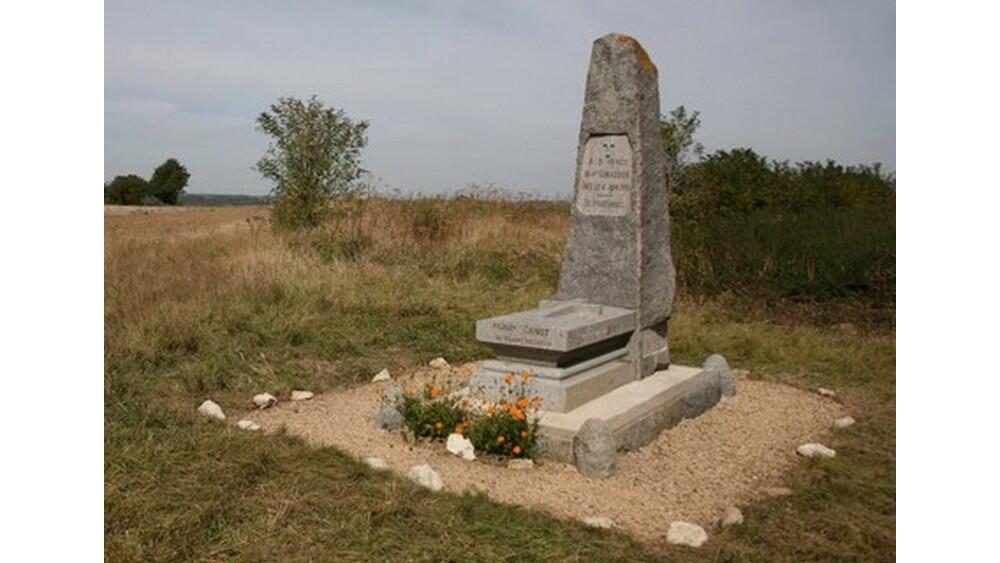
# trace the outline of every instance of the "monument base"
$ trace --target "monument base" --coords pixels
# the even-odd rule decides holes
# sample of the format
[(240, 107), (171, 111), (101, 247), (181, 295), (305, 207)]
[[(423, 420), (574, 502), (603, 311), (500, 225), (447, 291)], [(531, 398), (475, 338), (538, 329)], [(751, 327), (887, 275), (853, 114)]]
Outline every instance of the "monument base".
[(636, 450), (655, 440), (661, 432), (687, 418), (692, 418), (706, 411), (717, 403), (723, 394), (719, 372), (715, 370), (672, 365), (668, 369), (657, 372), (650, 376), (619, 387), (565, 412), (545, 411), (539, 423), (540, 457), (574, 464), (573, 441), (586, 420), (597, 419), (604, 421), (613, 433), (618, 450)]
[[(635, 367), (625, 358), (627, 350), (621, 349), (566, 368), (539, 366), (521, 362), (501, 360), (489, 360), (484, 362), (470, 380), (469, 387), (474, 396), (493, 401), (504, 400), (513, 401), (520, 396), (541, 398), (540, 408), (546, 411), (557, 412), (571, 411), (615, 389), (635, 380)], [(527, 372), (533, 376), (526, 382), (521, 382), (520, 374)], [(516, 383), (513, 387), (505, 380), (510, 374), (514, 374)]]

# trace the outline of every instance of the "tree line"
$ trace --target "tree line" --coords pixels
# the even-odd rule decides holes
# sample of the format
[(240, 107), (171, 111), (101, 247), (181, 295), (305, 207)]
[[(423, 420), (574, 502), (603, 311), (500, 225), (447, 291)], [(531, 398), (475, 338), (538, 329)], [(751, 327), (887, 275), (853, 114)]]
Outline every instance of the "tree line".
[(168, 205), (177, 205), (181, 194), (187, 185), (190, 175), (185, 167), (174, 158), (170, 158), (155, 169), (151, 177), (147, 180), (136, 174), (121, 175), (115, 177), (111, 182), (104, 184), (104, 204), (125, 205), (142, 205), (148, 203)]

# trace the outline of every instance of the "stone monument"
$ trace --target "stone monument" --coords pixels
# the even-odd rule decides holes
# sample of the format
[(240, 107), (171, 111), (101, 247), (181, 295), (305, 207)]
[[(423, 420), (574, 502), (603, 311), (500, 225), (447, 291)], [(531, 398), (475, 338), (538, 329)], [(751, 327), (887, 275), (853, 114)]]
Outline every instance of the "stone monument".
[(665, 427), (705, 410), (720, 399), (720, 370), (671, 367), (667, 329), (674, 294), (675, 272), (671, 257), (664, 156), (659, 121), (658, 70), (637, 39), (621, 34), (609, 34), (593, 42), (579, 137), (575, 184), (569, 231), (556, 299), (542, 302), (538, 308), (477, 321), (476, 338), (491, 347), (497, 358), (483, 362), (470, 381), (470, 388), (493, 399), (503, 398), (505, 374), (530, 372), (529, 392), (542, 398), (543, 418), (541, 428), (548, 457), (572, 461), (575, 435), (587, 419), (597, 418), (615, 435), (618, 447), (640, 447)]

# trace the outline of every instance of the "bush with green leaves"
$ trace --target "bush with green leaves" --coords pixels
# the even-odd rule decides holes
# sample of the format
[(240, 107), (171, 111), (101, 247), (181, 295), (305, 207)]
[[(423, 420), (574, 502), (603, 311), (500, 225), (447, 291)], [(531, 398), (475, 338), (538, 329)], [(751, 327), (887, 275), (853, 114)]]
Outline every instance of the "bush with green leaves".
[(169, 158), (164, 163), (157, 167), (148, 183), (148, 193), (168, 205), (177, 205), (180, 196), (187, 184), (190, 176), (186, 168), (173, 158)]
[(272, 194), (274, 198), (273, 216), (277, 226), (294, 229), (315, 227), (323, 223), (329, 212), (328, 204), (331, 198), (354, 194), (361, 188), (357, 182), (364, 171), (360, 165), (360, 153), (367, 143), (368, 122), (351, 120), (343, 110), (327, 107), (314, 96), (305, 101), (289, 97), (281, 98), (257, 118), (257, 128), (272, 139), (264, 155), (258, 162), (256, 168), (265, 178), (273, 182)]
[(504, 395), (510, 399), (482, 402), (446, 395), (436, 384), (429, 384), (420, 393), (406, 392), (397, 406), (402, 414), (405, 426), (417, 436), (433, 439), (444, 439), (453, 433), (463, 434), (470, 440), (477, 452), (511, 458), (533, 458), (537, 452), (538, 421), (536, 415), (540, 398), (526, 398), (527, 384), (530, 376), (526, 374), (519, 379), (509, 373), (505, 379), (507, 386)]
[(528, 417), (519, 417), (512, 413), (512, 409), (504, 407), (511, 403), (503, 403), (492, 411), (472, 418), (468, 427), (463, 433), (472, 443), (476, 451), (503, 457), (520, 457), (533, 458), (537, 452), (537, 436), (538, 422)]
[(148, 185), (147, 181), (138, 175), (130, 174), (131, 175), (117, 176), (109, 183), (104, 185), (104, 200), (105, 204), (118, 205), (141, 205), (143, 197), (147, 196), (148, 190)]
[(403, 417), (405, 426), (414, 432), (416, 436), (434, 439), (443, 439), (453, 432), (460, 431), (464, 422), (468, 421), (468, 417), (456, 398), (441, 395), (440, 389), (433, 385), (429, 385), (420, 396), (404, 395), (399, 409)]

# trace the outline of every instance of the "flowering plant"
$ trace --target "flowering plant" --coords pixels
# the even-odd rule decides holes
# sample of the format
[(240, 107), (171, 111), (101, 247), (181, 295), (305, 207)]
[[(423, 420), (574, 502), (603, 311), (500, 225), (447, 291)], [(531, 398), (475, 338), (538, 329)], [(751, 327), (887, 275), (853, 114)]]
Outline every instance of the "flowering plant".
[(430, 384), (418, 393), (411, 391), (405, 392), (400, 409), (406, 426), (418, 436), (442, 440), (452, 433), (462, 434), (471, 441), (476, 451), (506, 457), (532, 457), (536, 454), (538, 425), (537, 414), (540, 397), (527, 398), (527, 385), (531, 377), (531, 373), (523, 372), (519, 377), (509, 373), (503, 378), (507, 388), (501, 389), (501, 395), (508, 398), (497, 401), (478, 401), (444, 394), (435, 384)]

